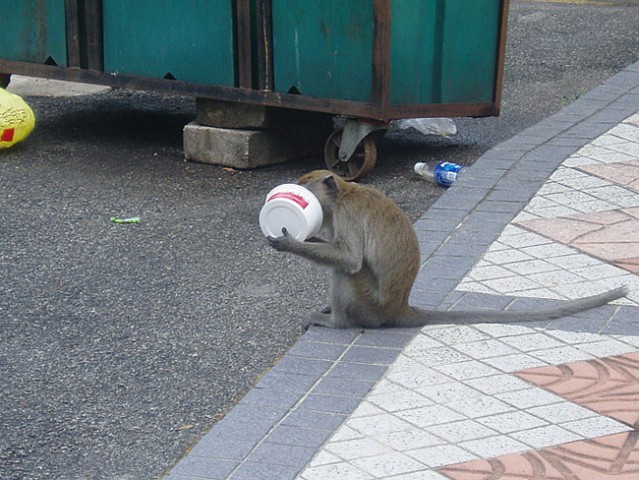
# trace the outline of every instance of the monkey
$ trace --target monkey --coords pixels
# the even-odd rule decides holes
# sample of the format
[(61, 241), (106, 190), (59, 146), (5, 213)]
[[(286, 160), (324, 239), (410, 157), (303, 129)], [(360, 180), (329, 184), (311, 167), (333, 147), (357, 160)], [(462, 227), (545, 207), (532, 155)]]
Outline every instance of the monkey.
[(326, 237), (325, 241), (299, 241), (290, 236), (284, 227), (280, 237), (267, 237), (268, 243), (278, 251), (292, 253), (333, 270), (330, 285), (330, 305), (326, 310), (311, 313), (301, 324), (306, 329), (312, 325), (336, 328), (362, 328), (369, 329), (394, 327), (403, 328), (452, 323), (472, 324), (496, 322), (514, 323), (551, 320), (600, 306), (628, 294), (627, 287), (621, 287), (601, 294), (565, 302), (559, 307), (523, 312), (490, 310), (470, 311), (446, 311), (424, 310), (409, 305), (409, 295), (420, 266), (420, 251), (416, 233), (410, 220), (397, 204), (378, 190), (371, 187), (349, 182), (327, 170), (316, 170), (301, 177), (297, 182), (311, 191), (318, 199), (323, 211), (322, 229)]

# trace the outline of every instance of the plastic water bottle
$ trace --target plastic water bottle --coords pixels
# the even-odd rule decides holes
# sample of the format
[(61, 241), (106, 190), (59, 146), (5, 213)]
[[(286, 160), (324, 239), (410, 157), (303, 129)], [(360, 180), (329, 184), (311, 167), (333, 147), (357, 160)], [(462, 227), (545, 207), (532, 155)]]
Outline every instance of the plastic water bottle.
[(432, 182), (445, 187), (448, 187), (454, 183), (457, 178), (462, 172), (464, 166), (452, 162), (444, 161), (436, 164), (423, 162), (419, 162), (415, 164), (414, 169), (415, 173)]

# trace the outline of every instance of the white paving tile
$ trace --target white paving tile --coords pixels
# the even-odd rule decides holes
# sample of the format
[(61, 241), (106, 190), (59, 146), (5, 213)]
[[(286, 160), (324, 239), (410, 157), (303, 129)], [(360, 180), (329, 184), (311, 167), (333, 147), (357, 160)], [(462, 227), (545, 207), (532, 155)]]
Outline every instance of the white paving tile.
[(455, 348), (465, 354), (474, 359), (482, 359), (501, 356), (510, 354), (517, 353), (517, 349), (514, 348), (501, 341), (494, 339), (487, 340), (484, 340), (456, 345)]
[(311, 467), (315, 467), (319, 466), (324, 465), (334, 464), (343, 462), (343, 460), (336, 456), (330, 453), (325, 449), (320, 451), (310, 463), (309, 466)]
[[(413, 427), (409, 423), (401, 419), (403, 411), (395, 416), (389, 414), (356, 418), (352, 418), (346, 421), (346, 426), (366, 436), (370, 436), (374, 437), (381, 434), (406, 430), (409, 430)], [(436, 408), (434, 407), (423, 407), (426, 408)]]
[(329, 479), (352, 480), (370, 480), (375, 478), (359, 469), (345, 461), (340, 463), (306, 468), (300, 477), (304, 480), (324, 480)]
[[(354, 418), (364, 417), (376, 415), (380, 415), (386, 413), (387, 409), (382, 409), (375, 405), (372, 401), (372, 396), (361, 402), (359, 406), (352, 412), (351, 417)], [(377, 396), (390, 395), (388, 394), (381, 394)], [(405, 394), (402, 391), (401, 395)]]
[[(431, 406), (405, 411), (399, 412), (396, 415), (404, 421), (409, 423), (419, 428), (425, 428), (440, 424), (452, 422), (465, 419), (463, 415), (443, 405), (433, 405)], [(410, 430), (410, 428), (404, 428), (400, 430)]]
[(550, 424), (549, 422), (543, 419), (538, 416), (532, 415), (524, 411), (516, 410), (481, 418), (477, 420), (481, 424), (503, 434), (508, 434), (513, 432), (531, 429)]
[(497, 432), (473, 420), (461, 420), (463, 421), (453, 422), (432, 426), (427, 428), (428, 432), (440, 437), (449, 442), (456, 443), (484, 438), (494, 436)]
[(424, 469), (424, 464), (401, 453), (396, 452), (388, 454), (384, 454), (376, 456), (353, 460), (352, 464), (376, 478), (387, 478), (394, 475), (398, 475), (412, 472), (416, 472)]
[(599, 415), (591, 410), (571, 402), (566, 401), (564, 402), (541, 406), (528, 408), (526, 411), (530, 414), (542, 419), (548, 423), (562, 423), (590, 418)]
[(463, 400), (483, 395), (480, 390), (468, 386), (468, 382), (460, 382), (457, 381), (449, 383), (418, 389), (419, 393), (420, 393), (434, 402), (441, 405), (460, 400)]
[(451, 464), (463, 462), (480, 458), (475, 455), (463, 449), (453, 445), (442, 445), (411, 451), (409, 455), (426, 465), (433, 468)]
[(389, 453), (392, 449), (368, 437), (356, 439), (337, 442), (333, 441), (327, 444), (326, 449), (328, 452), (345, 460), (350, 460)]
[(377, 436), (377, 440), (383, 444), (394, 450), (404, 452), (439, 445), (446, 443), (443, 439), (423, 430), (417, 429), (388, 433)]
[(511, 433), (511, 437), (536, 449), (545, 448), (566, 443), (582, 440), (584, 437), (571, 432), (556, 425), (549, 425), (534, 429)]
[(484, 340), (489, 338), (486, 334), (478, 330), (473, 327), (461, 325), (454, 326), (426, 332), (426, 335), (437, 340), (442, 343), (448, 346)]
[(459, 446), (482, 458), (490, 458), (502, 455), (511, 454), (525, 451), (530, 449), (529, 446), (514, 439), (506, 436), (497, 436), (475, 440), (467, 441), (459, 443)]
[(524, 389), (529, 387), (529, 384), (523, 380), (512, 375), (503, 373), (493, 376), (468, 380), (465, 384), (485, 394), (492, 395), (499, 393), (504, 393)]
[(554, 404), (558, 404), (564, 402), (562, 398), (555, 394), (541, 389), (537, 387), (531, 387), (531, 388), (498, 394), (495, 395), (495, 397), (508, 404), (520, 409), (525, 410), (533, 407)]
[(541, 332), (535, 332), (529, 334), (506, 337), (499, 339), (504, 343), (509, 345), (520, 351), (527, 352), (549, 348), (563, 346), (566, 344)]
[(492, 358), (485, 359), (484, 362), (489, 364), (499, 370), (506, 373), (513, 372), (529, 368), (533, 368), (547, 365), (547, 363), (539, 359), (524, 353), (519, 354), (515, 354)]
[(485, 363), (474, 360), (454, 364), (432, 367), (437, 371), (456, 380), (467, 380), (475, 378), (479, 378), (499, 374), (499, 370)]
[(470, 399), (453, 402), (447, 404), (448, 407), (468, 418), (474, 419), (501, 413), (509, 412), (514, 410), (513, 406), (492, 396), (482, 395), (483, 396), (474, 397)]

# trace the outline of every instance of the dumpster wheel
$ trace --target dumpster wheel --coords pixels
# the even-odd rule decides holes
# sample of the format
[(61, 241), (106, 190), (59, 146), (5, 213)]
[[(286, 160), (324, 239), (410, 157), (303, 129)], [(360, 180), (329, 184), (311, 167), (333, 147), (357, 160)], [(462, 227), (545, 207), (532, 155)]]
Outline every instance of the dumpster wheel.
[(339, 154), (344, 129), (341, 128), (334, 131), (328, 138), (326, 142), (324, 151), (325, 163), (328, 169), (339, 175), (348, 181), (358, 181), (373, 170), (376, 162), (377, 154), (377, 150), (375, 142), (371, 135), (365, 137), (358, 143), (353, 153), (349, 158), (342, 160)]

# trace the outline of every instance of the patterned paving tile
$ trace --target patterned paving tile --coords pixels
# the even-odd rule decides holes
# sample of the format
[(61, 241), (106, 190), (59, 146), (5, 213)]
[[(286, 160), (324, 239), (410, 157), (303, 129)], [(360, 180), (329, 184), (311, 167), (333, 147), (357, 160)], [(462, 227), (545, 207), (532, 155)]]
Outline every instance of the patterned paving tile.
[[(636, 428), (639, 424), (639, 352), (560, 365), (546, 366), (517, 372), (517, 376), (600, 414), (622, 421), (633, 427), (632, 431), (610, 435), (597, 436), (598, 425), (605, 421), (605, 417), (588, 418), (579, 421), (584, 434), (595, 438), (567, 443), (563, 445), (528, 452), (511, 454), (485, 460), (474, 460), (445, 467), (439, 472), (455, 480), (534, 480), (538, 479), (555, 480), (603, 480), (607, 479), (626, 480), (639, 478), (639, 433)], [(530, 413), (539, 413), (539, 410), (530, 409)], [(569, 422), (565, 427), (570, 429)]]
[(560, 446), (522, 454), (513, 454), (487, 460), (478, 460), (446, 467), (440, 472), (455, 480), (543, 480), (636, 480), (639, 476), (639, 451), (637, 444), (639, 433), (632, 432), (608, 436), (590, 440), (571, 443)]
[(565, 217), (549, 219), (538, 219), (521, 222), (520, 225), (530, 230), (586, 253), (592, 256), (626, 269), (632, 273), (639, 274), (639, 208), (630, 208), (617, 210), (575, 215)]
[(639, 353), (629, 354), (555, 366), (542, 367), (517, 373), (517, 376), (531, 382), (592, 410), (626, 423), (635, 428), (639, 428)]
[(605, 289), (626, 285), (632, 290), (630, 296), (614, 303), (635, 305), (639, 302), (639, 113), (630, 117), (572, 155), (551, 176), (525, 208), (504, 231), (480, 261), (458, 286), (457, 290), (511, 296), (564, 299), (572, 299), (601, 292)]
[(610, 181), (616, 184), (635, 191), (639, 192), (639, 161), (633, 161), (629, 162), (625, 162), (610, 164), (588, 165), (579, 167), (581, 168), (579, 169)]

